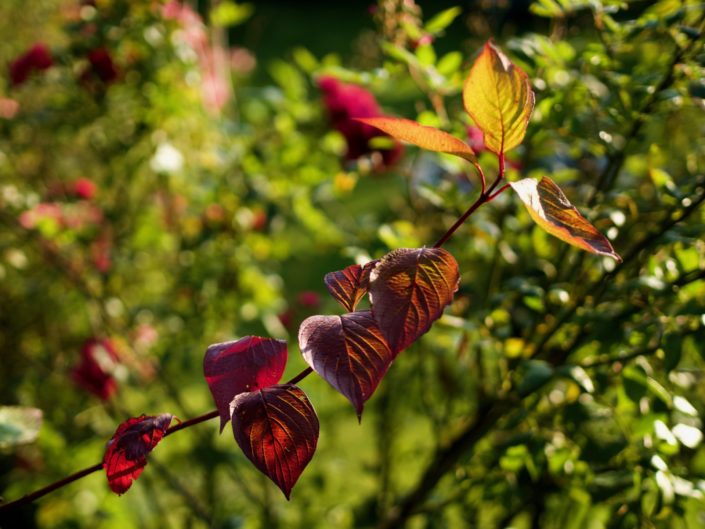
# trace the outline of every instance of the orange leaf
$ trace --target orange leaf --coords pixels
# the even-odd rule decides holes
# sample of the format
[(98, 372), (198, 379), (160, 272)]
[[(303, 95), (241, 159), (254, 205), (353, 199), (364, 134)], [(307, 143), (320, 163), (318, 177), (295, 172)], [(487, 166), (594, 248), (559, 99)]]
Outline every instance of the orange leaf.
[(378, 117), (376, 118), (355, 118), (356, 120), (377, 128), (396, 139), (407, 142), (427, 150), (455, 155), (463, 158), (474, 164), (477, 163), (475, 153), (469, 145), (457, 138), (443, 131), (436, 128), (422, 125), (412, 120), (388, 117)]
[(472, 67), (463, 89), (463, 102), (466, 110), (478, 127), (483, 131), (485, 144), (488, 149), (498, 155), (508, 152), (522, 142), (534, 104), (534, 96), (527, 74), (512, 64), (504, 54), (488, 42)]
[(558, 186), (549, 177), (544, 177), (539, 181), (529, 177), (510, 184), (525, 205), (532, 219), (547, 232), (568, 243), (590, 252), (611, 257), (620, 262), (621, 258), (614, 250), (609, 240), (600, 233), (591, 223), (587, 221), (569, 201)]

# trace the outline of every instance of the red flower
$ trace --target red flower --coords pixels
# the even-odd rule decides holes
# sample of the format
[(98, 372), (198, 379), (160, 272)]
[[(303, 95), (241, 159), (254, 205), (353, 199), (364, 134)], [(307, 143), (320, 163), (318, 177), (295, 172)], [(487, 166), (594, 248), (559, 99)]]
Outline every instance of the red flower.
[(380, 131), (374, 127), (355, 121), (351, 118), (366, 117), (378, 117), (383, 115), (373, 94), (361, 87), (343, 83), (333, 77), (323, 76), (317, 84), (323, 93), (323, 103), (328, 112), (332, 127), (345, 137), (347, 144), (347, 151), (345, 156), (347, 160), (354, 160), (364, 155), (378, 152), (383, 156), (382, 165), (386, 167), (394, 164), (400, 157), (403, 151), (402, 146), (397, 141), (391, 149), (372, 149), (369, 144), (370, 139), (381, 135)]
[(74, 182), (73, 182), (71, 191), (75, 197), (83, 199), (88, 200), (92, 199), (95, 194), (96, 190), (96, 184), (90, 180), (86, 178), (80, 178)]
[(319, 308), (320, 304), (320, 297), (318, 293), (313, 291), (303, 291), (298, 294), (297, 300), (302, 306), (315, 309)]
[(102, 400), (108, 400), (117, 390), (117, 382), (112, 375), (119, 361), (117, 353), (111, 341), (106, 339), (98, 339), (92, 338), (84, 343), (81, 353), (81, 362), (72, 370), (72, 378), (77, 385), (95, 395)]
[(107, 84), (114, 82), (118, 78), (119, 72), (109, 52), (104, 48), (98, 48), (93, 50), (88, 54), (88, 58), (90, 65), (90, 71), (98, 77), (102, 81)]
[(14, 60), (10, 65), (10, 77), (12, 86), (18, 86), (24, 83), (29, 77), (32, 72), (37, 71), (45, 70), (49, 68), (54, 64), (48, 47), (42, 43), (36, 43), (26, 52)]

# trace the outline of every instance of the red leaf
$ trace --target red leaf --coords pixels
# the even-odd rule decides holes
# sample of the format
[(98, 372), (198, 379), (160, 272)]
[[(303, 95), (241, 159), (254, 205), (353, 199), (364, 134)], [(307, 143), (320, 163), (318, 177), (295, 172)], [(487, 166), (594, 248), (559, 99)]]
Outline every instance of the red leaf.
[(423, 248), (419, 249), (397, 249), (384, 256), (371, 274), (369, 289), (373, 313), (394, 354), (406, 348), (429, 329), (433, 322), (441, 316), (445, 306), (451, 302), (459, 284), (459, 272), (457, 263), (451, 254), (441, 248)]
[(254, 465), (277, 485), (289, 500), (292, 488), (315, 452), (319, 433), (319, 423), (314, 409), (303, 391), (294, 385), (287, 384), (267, 387), (259, 391), (239, 394), (232, 400), (232, 425), (235, 438), (239, 446)]
[(287, 346), (285, 341), (253, 336), (247, 336), (239, 340), (212, 345), (208, 347), (204, 360), (204, 374), (220, 414), (221, 422), (221, 433), (230, 416), (230, 404), (233, 398), (240, 393), (256, 391), (277, 383), (283, 374), (287, 359)]
[(367, 263), (364, 266), (356, 265), (347, 266), (344, 270), (327, 273), (324, 279), (325, 284), (333, 298), (337, 300), (348, 312), (353, 312), (359, 302), (368, 291), (369, 279), (370, 272), (379, 261), (375, 260)]
[(120, 496), (130, 488), (132, 481), (137, 479), (147, 463), (146, 456), (162, 439), (173, 418), (172, 414), (162, 414), (157, 416), (150, 416), (142, 415), (136, 418), (131, 418), (120, 424), (106, 447), (103, 463), (111, 490)]
[(299, 330), (299, 345), (306, 362), (338, 391), (351, 401), (360, 419), (364, 402), (370, 398), (393, 360), (393, 355), (370, 310), (350, 313), (339, 316), (313, 316), (303, 322)]

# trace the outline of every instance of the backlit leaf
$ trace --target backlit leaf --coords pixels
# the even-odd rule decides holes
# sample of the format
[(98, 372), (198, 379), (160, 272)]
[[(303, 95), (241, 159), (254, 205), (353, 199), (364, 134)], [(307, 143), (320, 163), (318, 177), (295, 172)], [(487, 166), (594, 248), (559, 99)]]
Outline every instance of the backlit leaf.
[(0, 449), (4, 449), (15, 446), (34, 442), (37, 439), (43, 418), (43, 412), (39, 409), (30, 407), (14, 406), (0, 406)]
[(137, 479), (147, 463), (146, 455), (161, 441), (173, 418), (172, 414), (163, 414), (156, 416), (149, 416), (143, 415), (131, 418), (119, 425), (111, 440), (107, 444), (103, 462), (109, 485), (112, 491), (119, 495), (123, 494), (130, 488), (132, 481)]
[(498, 155), (509, 151), (519, 145), (523, 140), (535, 100), (528, 76), (519, 68), (512, 64), (503, 53), (488, 42), (474, 64), (465, 82), (463, 90), (463, 102), (466, 110), (477, 126), (483, 131), (485, 147)]
[(359, 418), (362, 413), (364, 402), (369, 399), (386, 372), (393, 359), (393, 355), (374, 318), (371, 311), (359, 311), (337, 316), (312, 316), (302, 323), (299, 330), (299, 345), (305, 360), (313, 369), (349, 400), (355, 408)]
[(622, 258), (615, 252), (609, 240), (581, 215), (565, 196), (558, 186), (549, 177), (544, 177), (539, 181), (529, 177), (509, 184), (515, 190), (526, 207), (533, 220), (547, 232), (568, 243), (590, 252), (611, 257), (620, 262)]
[(396, 354), (407, 347), (428, 330), (434, 321), (440, 317), (446, 305), (450, 303), (459, 286), (459, 273), (457, 263), (451, 254), (441, 248), (421, 248), (419, 249), (397, 249), (384, 256), (371, 273), (369, 289), (373, 313), (383, 334), (389, 343), (393, 353)]
[(253, 336), (248, 336), (238, 340), (209, 346), (204, 357), (204, 374), (218, 409), (221, 419), (220, 432), (230, 418), (230, 404), (233, 398), (240, 393), (255, 391), (276, 384), (280, 379), (285, 369), (287, 358), (287, 346), (285, 341)]
[(370, 271), (376, 265), (377, 261), (372, 261), (363, 266), (357, 265), (351, 265), (342, 270), (328, 273), (323, 279), (329, 292), (347, 311), (353, 312), (359, 302), (367, 292), (368, 288)]
[(289, 500), (291, 490), (305, 467), (314, 455), (319, 433), (319, 423), (314, 409), (303, 391), (294, 385), (288, 384), (267, 387), (259, 391), (239, 394), (231, 402), (233, 433), (239, 446), (256, 467), (275, 483)]
[(427, 150), (455, 155), (463, 158), (471, 162), (476, 163), (475, 153), (469, 145), (457, 138), (437, 128), (425, 126), (409, 119), (386, 117), (378, 117), (374, 118), (356, 118), (356, 120), (375, 127), (395, 138), (412, 144)]

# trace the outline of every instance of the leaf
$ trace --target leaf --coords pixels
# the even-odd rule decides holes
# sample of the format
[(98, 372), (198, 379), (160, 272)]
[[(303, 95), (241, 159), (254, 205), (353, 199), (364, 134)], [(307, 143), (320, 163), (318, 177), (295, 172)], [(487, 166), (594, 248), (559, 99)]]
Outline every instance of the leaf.
[(476, 124), (483, 132), (485, 146), (497, 155), (504, 154), (519, 145), (523, 140), (535, 100), (528, 76), (519, 68), (512, 64), (504, 54), (488, 42), (474, 64), (465, 82), (463, 90), (463, 102), (466, 110)]
[(393, 360), (393, 355), (370, 310), (350, 313), (339, 316), (312, 316), (302, 323), (299, 330), (299, 346), (306, 361), (313, 369), (351, 402), (355, 408), (359, 419), (361, 416), (364, 402), (370, 398)]
[(436, 34), (446, 29), (462, 12), (462, 8), (456, 6), (444, 10), (432, 17), (425, 25), (425, 30), (432, 34)]
[(374, 118), (355, 118), (355, 120), (375, 127), (398, 140), (407, 142), (427, 150), (455, 155), (463, 158), (474, 164), (477, 164), (475, 153), (469, 145), (457, 138), (437, 128), (425, 126), (409, 119), (386, 117), (378, 117)]
[(516, 191), (534, 221), (542, 228), (549, 233), (568, 243), (593, 253), (611, 257), (621, 263), (621, 258), (614, 250), (609, 240), (593, 227), (577, 210), (565, 196), (558, 186), (549, 178), (544, 176), (540, 181), (530, 178), (510, 183), (511, 187)]
[(256, 391), (277, 383), (283, 374), (287, 359), (287, 346), (285, 341), (253, 336), (248, 336), (238, 340), (208, 346), (204, 360), (204, 375), (219, 412), (221, 420), (220, 432), (230, 418), (230, 404), (233, 398), (240, 393)]
[(369, 290), (372, 303), (372, 311), (382, 332), (395, 355), (407, 347), (428, 330), (434, 321), (440, 317), (446, 305), (450, 303), (459, 285), (459, 273), (457, 263), (451, 254), (441, 248), (423, 248), (419, 249), (397, 249), (385, 255), (371, 273)]
[(378, 261), (377, 260), (366, 263), (364, 266), (356, 265), (351, 265), (340, 271), (330, 272), (324, 277), (324, 281), (328, 290), (334, 299), (340, 303), (347, 311), (353, 312), (359, 302), (368, 291), (370, 270), (375, 267)]
[(256, 392), (238, 394), (231, 403), (233, 433), (238, 444), (250, 461), (279, 487), (289, 500), (291, 491), (298, 478), (315, 453), (319, 432), (319, 423), (315, 412), (304, 392), (292, 384), (269, 386)]
[(146, 456), (161, 440), (166, 432), (173, 418), (172, 414), (162, 414), (157, 416), (149, 416), (143, 415), (131, 418), (120, 424), (106, 447), (103, 463), (111, 490), (120, 496), (129, 489), (133, 480), (137, 479), (147, 463)]
[(554, 369), (549, 363), (539, 360), (527, 360), (524, 364), (524, 370), (517, 388), (517, 392), (522, 398), (529, 395), (544, 386), (554, 376)]
[(43, 418), (42, 410), (36, 408), (16, 406), (0, 406), (0, 449), (4, 449), (18, 445), (32, 443), (37, 439)]

